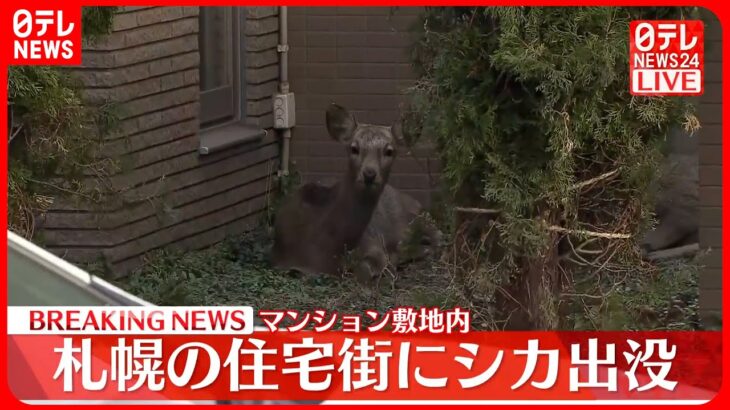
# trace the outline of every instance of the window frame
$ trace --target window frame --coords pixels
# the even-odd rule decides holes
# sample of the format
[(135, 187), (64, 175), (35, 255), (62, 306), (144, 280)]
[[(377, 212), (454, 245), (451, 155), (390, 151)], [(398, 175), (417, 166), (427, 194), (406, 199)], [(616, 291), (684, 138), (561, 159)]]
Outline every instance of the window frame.
[[(229, 33), (224, 35), (230, 43), (228, 47), (231, 57), (228, 68), (231, 74), (230, 85), (218, 87), (208, 90), (200, 90), (200, 130), (205, 130), (245, 123), (246, 119), (245, 60), (246, 53), (244, 36), (245, 18), (245, 8), (232, 6), (206, 6), (210, 7), (223, 7), (227, 10), (226, 23)], [(199, 50), (203, 50), (207, 43), (211, 41), (203, 31), (203, 11), (206, 7), (201, 5), (199, 17)], [(201, 79), (205, 64), (201, 57), (200, 63)], [(224, 102), (230, 101), (230, 105)]]

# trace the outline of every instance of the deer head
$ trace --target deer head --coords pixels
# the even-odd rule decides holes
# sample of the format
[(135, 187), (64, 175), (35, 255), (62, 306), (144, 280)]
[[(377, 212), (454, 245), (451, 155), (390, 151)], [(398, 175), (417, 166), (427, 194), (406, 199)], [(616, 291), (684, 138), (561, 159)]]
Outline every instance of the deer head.
[(345, 145), (348, 158), (348, 168), (347, 181), (358, 191), (366, 193), (379, 193), (387, 183), (395, 156), (397, 148), (402, 145), (403, 140), (401, 127), (399, 121), (391, 126), (374, 125), (358, 123), (356, 119), (347, 109), (335, 104), (331, 104), (326, 113), (326, 122), (328, 132), (333, 139)]

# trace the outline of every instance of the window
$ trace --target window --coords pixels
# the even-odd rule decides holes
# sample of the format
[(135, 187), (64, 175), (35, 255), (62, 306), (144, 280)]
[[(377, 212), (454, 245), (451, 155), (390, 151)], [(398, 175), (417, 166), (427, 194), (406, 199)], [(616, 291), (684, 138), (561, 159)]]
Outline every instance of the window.
[(245, 71), (244, 56), (245, 7), (201, 7), (199, 17), (200, 89), (200, 154), (209, 154), (237, 144), (258, 140), (266, 136), (266, 131), (258, 127), (246, 124), (246, 99), (244, 75)]
[(200, 118), (201, 129), (217, 125), (240, 121), (245, 118), (245, 94), (242, 89), (243, 78), (241, 20), (240, 8), (235, 7), (200, 7), (199, 40), (200, 64), (200, 103), (201, 107)]

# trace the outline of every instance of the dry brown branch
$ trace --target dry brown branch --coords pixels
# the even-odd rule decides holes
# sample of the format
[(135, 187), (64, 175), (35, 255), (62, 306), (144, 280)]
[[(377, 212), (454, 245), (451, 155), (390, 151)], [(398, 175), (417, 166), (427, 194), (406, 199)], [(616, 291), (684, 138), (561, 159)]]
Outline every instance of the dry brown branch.
[[(580, 260), (580, 262), (576, 260), (569, 255), (565, 255), (565, 258), (571, 262), (577, 264), (581, 266), (585, 266), (592, 265), (592, 263), (585, 259), (577, 250), (574, 246), (570, 238), (571, 237), (566, 237), (568, 243), (571, 249), (573, 254)], [(580, 249), (580, 245), (579, 248), (577, 249)]]
[(457, 211), (467, 213), (488, 214), (497, 214), (501, 212), (501, 210), (493, 209), (476, 208), (470, 207), (455, 207), (454, 209)]
[(10, 136), (8, 140), (8, 144), (11, 144), (14, 139), (18, 136), (23, 129), (23, 125), (21, 125), (16, 129), (15, 129), (11, 136)]
[(584, 230), (577, 230), (569, 229), (557, 226), (548, 226), (548, 230), (556, 232), (566, 233), (570, 234), (590, 236), (602, 238), (613, 239), (627, 239), (631, 238), (631, 234), (619, 233), (610, 233), (596, 232)]
[(56, 190), (62, 192), (73, 195), (77, 195), (86, 199), (93, 200), (93, 198), (89, 195), (85, 194), (81, 192), (75, 191), (68, 189), (62, 187), (48, 182), (28, 178), (27, 180), (30, 182), (42, 185)]
[(571, 190), (575, 190), (580, 189), (586, 186), (591, 185), (599, 181), (607, 179), (613, 176), (618, 173), (618, 169), (610, 171), (588, 180), (577, 183), (571, 186)]
[(562, 292), (561, 297), (570, 298), (583, 298), (596, 299), (600, 299), (604, 298), (604, 295), (593, 295), (582, 293), (563, 293)]

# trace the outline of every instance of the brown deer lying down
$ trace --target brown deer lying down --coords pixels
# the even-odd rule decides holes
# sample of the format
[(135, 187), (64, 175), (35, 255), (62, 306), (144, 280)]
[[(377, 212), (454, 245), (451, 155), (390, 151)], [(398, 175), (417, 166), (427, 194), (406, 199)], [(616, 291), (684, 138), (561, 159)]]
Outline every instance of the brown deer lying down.
[(416, 253), (410, 256), (417, 258), (429, 252), (429, 245), (439, 245), (441, 234), (432, 224), (420, 224), (421, 206), (415, 199), (388, 185), (389, 176), (396, 154), (396, 148), (402, 141), (400, 125), (389, 126), (361, 124), (344, 108), (332, 103), (326, 114), (327, 129), (331, 137), (345, 145), (349, 166), (339, 182), (332, 186), (310, 183), (303, 186), (283, 203), (276, 216), (272, 260), (275, 267), (313, 274), (342, 274), (344, 267), (345, 255), (351, 251), (355, 258), (354, 272), (358, 280), (366, 282), (380, 275), (386, 268), (393, 269), (406, 258), (403, 253), (405, 241), (413, 241), (417, 224), (423, 231), (423, 240), (416, 245)]

